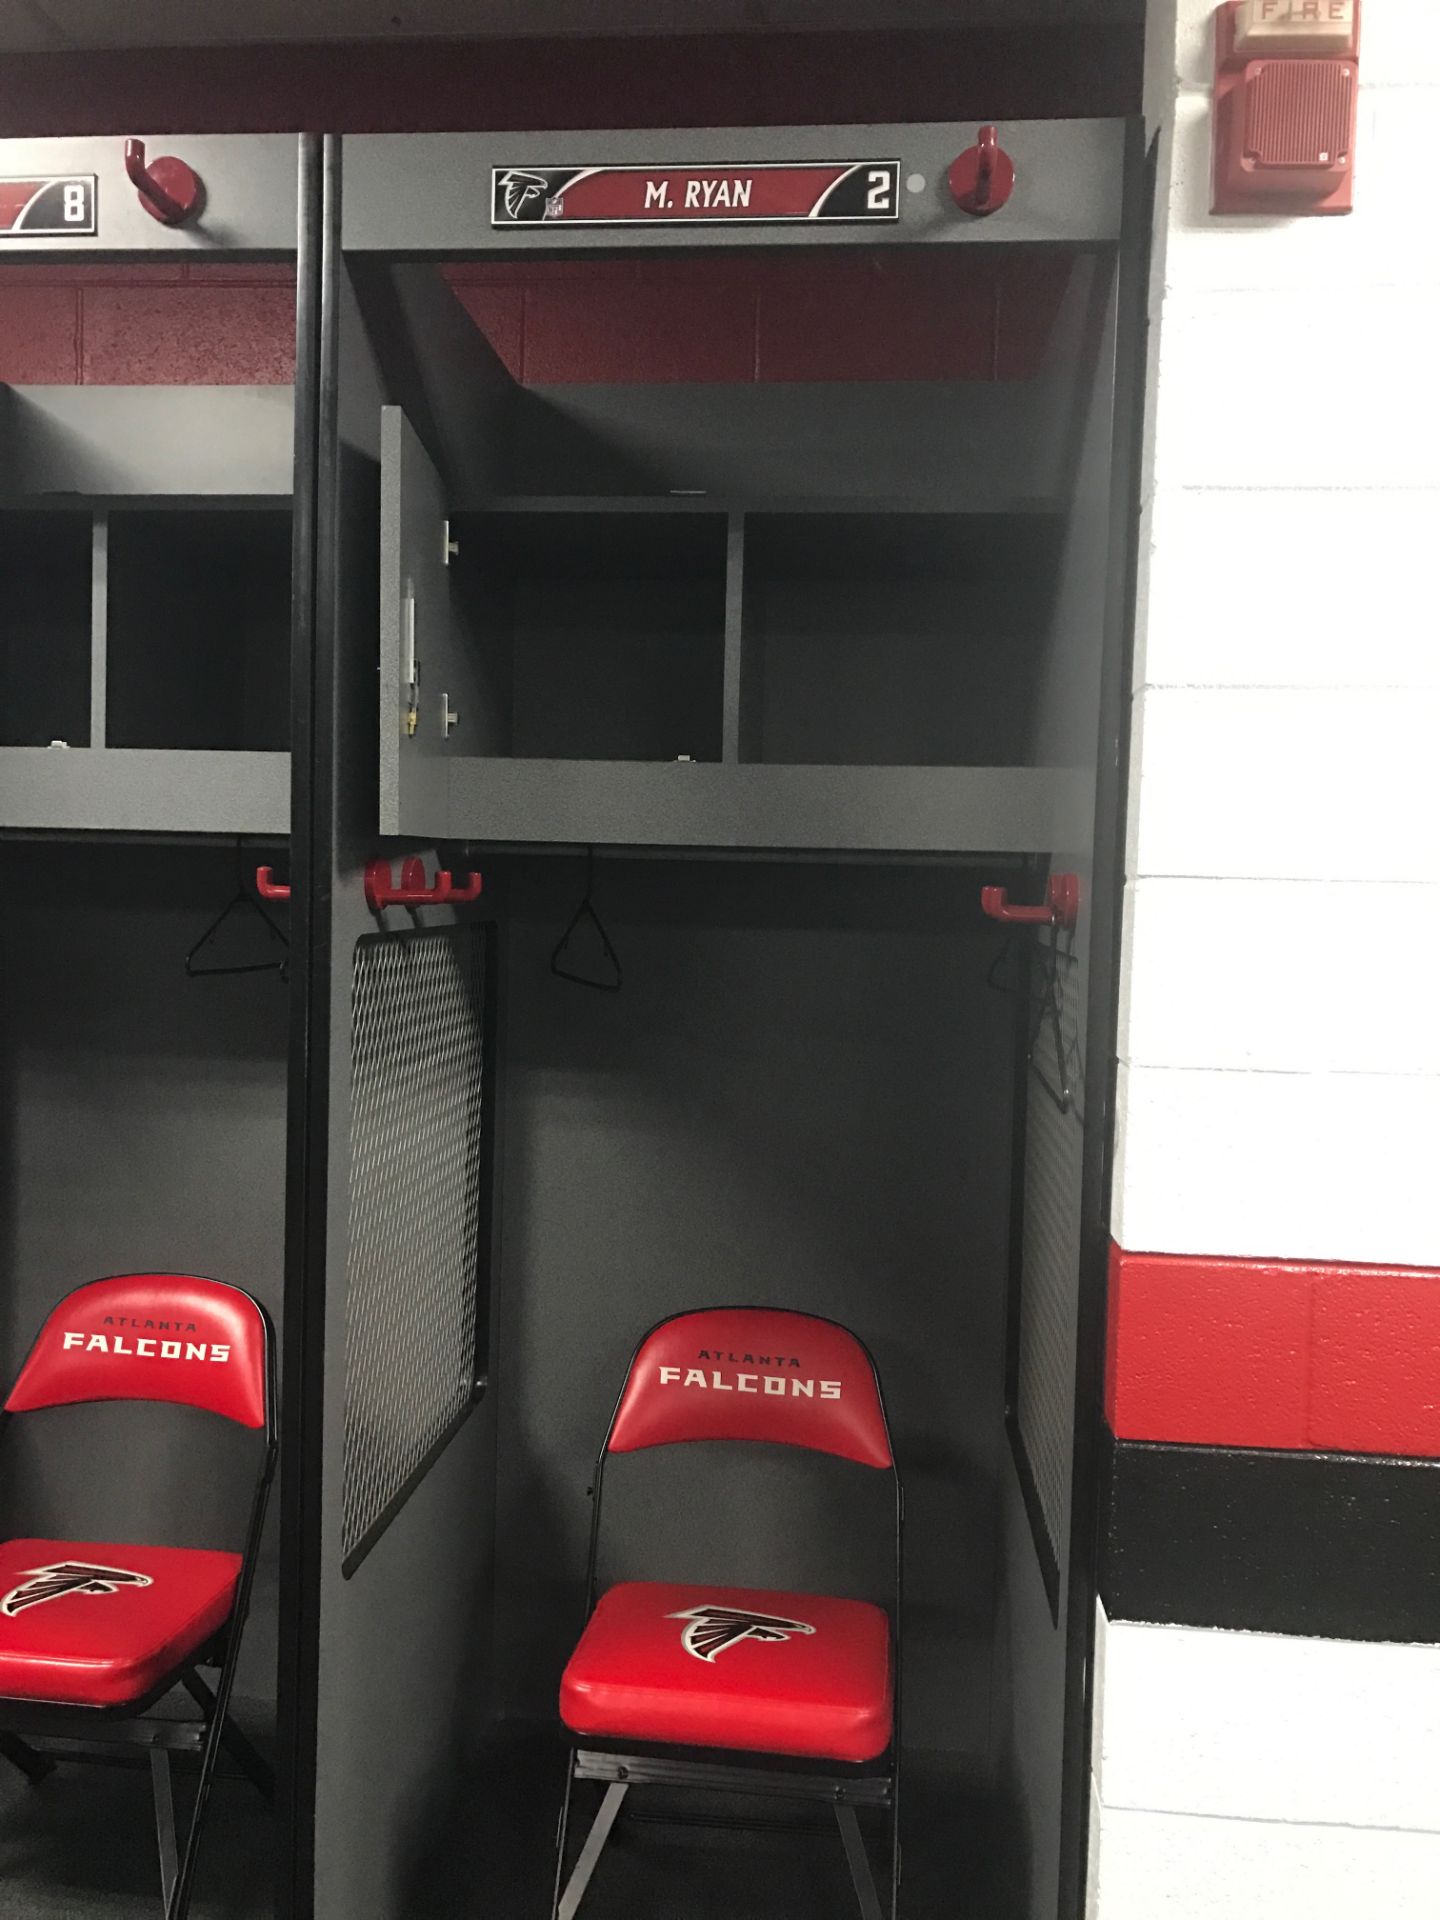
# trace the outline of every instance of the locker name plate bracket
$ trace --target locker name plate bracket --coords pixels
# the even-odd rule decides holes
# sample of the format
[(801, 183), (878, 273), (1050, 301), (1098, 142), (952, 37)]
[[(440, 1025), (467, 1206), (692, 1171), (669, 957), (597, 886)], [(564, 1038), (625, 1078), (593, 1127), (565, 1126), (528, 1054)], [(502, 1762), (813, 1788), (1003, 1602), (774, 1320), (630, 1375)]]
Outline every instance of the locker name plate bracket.
[(899, 220), (900, 161), (889, 159), (701, 165), (500, 166), (492, 169), (491, 225), (495, 227), (740, 224), (759, 225), (806, 222), (863, 223), (895, 222)]
[(0, 177), (0, 240), (24, 240), (40, 237), (94, 237), (97, 232), (97, 177), (93, 174), (66, 174), (52, 176)]

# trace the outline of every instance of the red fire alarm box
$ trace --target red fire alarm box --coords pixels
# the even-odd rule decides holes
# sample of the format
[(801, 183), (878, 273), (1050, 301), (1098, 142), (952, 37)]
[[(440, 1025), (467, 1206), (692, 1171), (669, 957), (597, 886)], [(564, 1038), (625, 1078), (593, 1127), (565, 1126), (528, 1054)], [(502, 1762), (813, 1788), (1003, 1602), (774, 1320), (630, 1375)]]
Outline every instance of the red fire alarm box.
[(1229, 0), (1216, 11), (1213, 213), (1335, 214), (1351, 212), (1358, 83), (1359, 0)]

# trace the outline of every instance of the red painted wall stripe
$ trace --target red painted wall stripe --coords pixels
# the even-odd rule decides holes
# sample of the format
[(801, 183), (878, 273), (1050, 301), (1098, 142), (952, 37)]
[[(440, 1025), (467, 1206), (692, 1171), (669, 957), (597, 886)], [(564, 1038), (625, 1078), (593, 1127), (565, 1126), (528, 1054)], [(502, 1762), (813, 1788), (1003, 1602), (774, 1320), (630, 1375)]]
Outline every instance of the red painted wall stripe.
[(1117, 1438), (1224, 1446), (1337, 1451), (1440, 1459), (1440, 1271), (1135, 1253), (1111, 1247), (1106, 1394), (1106, 1416)]

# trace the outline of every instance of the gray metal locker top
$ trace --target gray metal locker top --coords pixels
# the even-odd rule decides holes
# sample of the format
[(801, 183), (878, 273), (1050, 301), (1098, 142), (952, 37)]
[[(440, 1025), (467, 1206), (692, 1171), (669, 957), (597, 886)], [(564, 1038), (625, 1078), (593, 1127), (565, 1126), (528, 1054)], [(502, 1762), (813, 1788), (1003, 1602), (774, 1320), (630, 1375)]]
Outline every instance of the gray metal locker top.
[[(346, 249), (419, 257), (496, 251), (540, 252), (645, 247), (1041, 243), (1087, 246), (1114, 242), (1119, 235), (1124, 126), (1120, 120), (1004, 121), (999, 139), (1017, 168), (1014, 195), (992, 218), (975, 218), (958, 211), (945, 182), (950, 163), (977, 138), (974, 122), (849, 126), (493, 134), (350, 135), (344, 141), (345, 191), (341, 228)], [(491, 203), (495, 174), (511, 168), (758, 168), (826, 161), (898, 162), (898, 206), (894, 218), (848, 222), (794, 219), (767, 225), (755, 220), (587, 225), (563, 221), (518, 227), (492, 224)]]
[(297, 217), (298, 143), (295, 135), (142, 135), (145, 142), (148, 160), (175, 153), (195, 169), (204, 184), (205, 202), (198, 219), (181, 227), (167, 227), (147, 213), (125, 170), (125, 138), (119, 135), (78, 139), (11, 140), (0, 142), (0, 176), (7, 180), (89, 178), (94, 182), (94, 218), (86, 232), (6, 235), (0, 262), (34, 253), (57, 259), (119, 253), (144, 253), (200, 259), (244, 253), (293, 253), (296, 245)]

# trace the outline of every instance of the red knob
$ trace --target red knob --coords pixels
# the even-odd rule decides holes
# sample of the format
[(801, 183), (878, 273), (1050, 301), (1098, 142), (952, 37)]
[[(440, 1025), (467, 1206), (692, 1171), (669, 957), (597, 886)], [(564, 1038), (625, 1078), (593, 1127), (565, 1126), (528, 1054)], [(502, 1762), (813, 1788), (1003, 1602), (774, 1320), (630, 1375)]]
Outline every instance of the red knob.
[(948, 183), (953, 198), (961, 209), (975, 216), (987, 216), (1002, 207), (1012, 195), (1015, 182), (1015, 165), (998, 143), (997, 130), (993, 124), (980, 127), (976, 145), (961, 153), (949, 168)]

